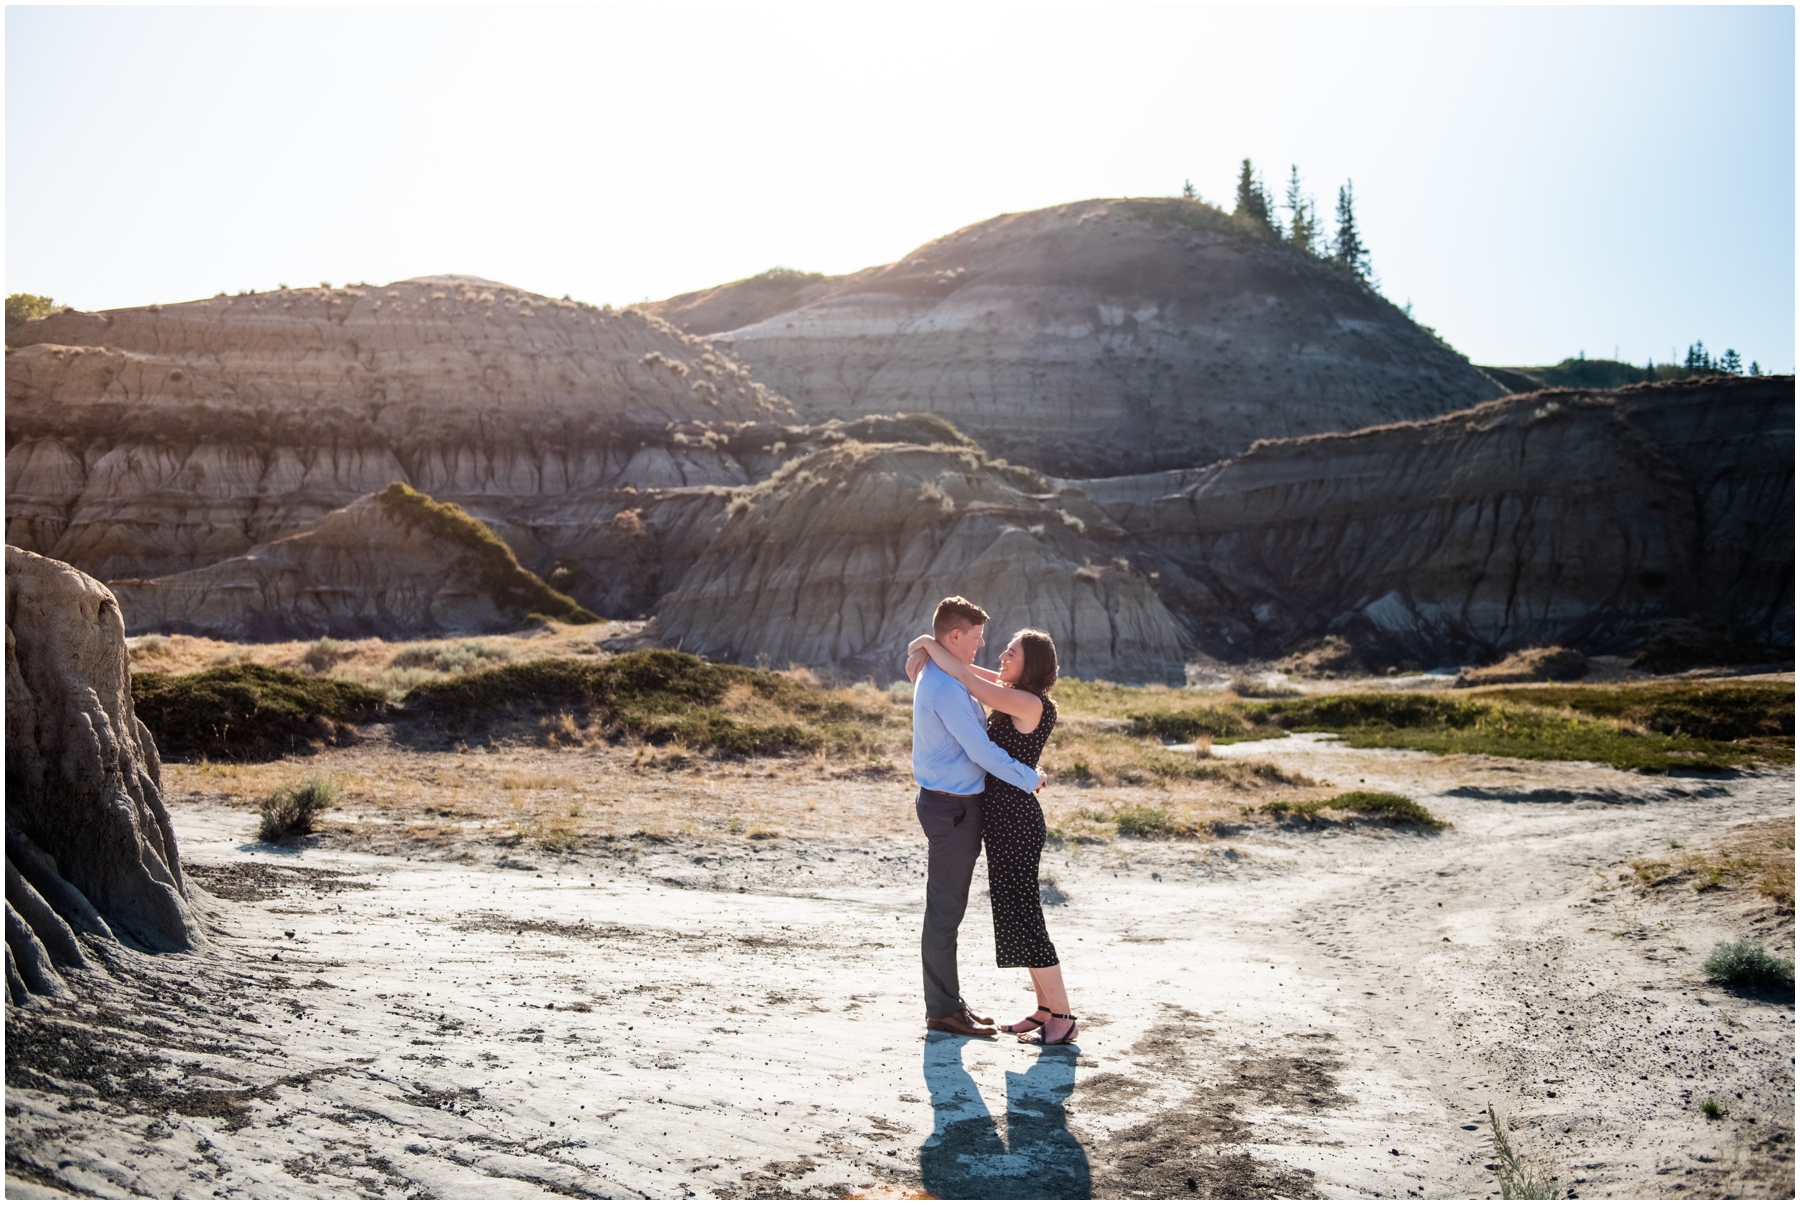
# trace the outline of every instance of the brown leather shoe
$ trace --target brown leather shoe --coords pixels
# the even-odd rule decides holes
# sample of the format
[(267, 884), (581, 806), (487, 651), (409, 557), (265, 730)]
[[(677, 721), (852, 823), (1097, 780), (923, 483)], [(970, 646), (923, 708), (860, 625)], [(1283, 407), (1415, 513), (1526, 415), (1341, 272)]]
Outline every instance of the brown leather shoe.
[(928, 1030), (951, 1033), (963, 1036), (983, 1038), (996, 1036), (996, 1029), (977, 1024), (965, 1008), (959, 1012), (941, 1017), (927, 1018), (926, 1025)]
[(965, 1003), (962, 1010), (963, 1016), (977, 1026), (994, 1026), (994, 1019), (991, 1017), (985, 1017), (974, 1014)]

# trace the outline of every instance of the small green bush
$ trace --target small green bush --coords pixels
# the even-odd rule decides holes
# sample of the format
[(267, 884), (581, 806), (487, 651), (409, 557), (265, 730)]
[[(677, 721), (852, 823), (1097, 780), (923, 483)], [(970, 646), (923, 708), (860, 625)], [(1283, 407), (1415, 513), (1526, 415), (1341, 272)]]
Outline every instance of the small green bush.
[(1758, 943), (1745, 939), (1732, 943), (1718, 943), (1705, 961), (1704, 970), (1710, 979), (1722, 985), (1739, 988), (1792, 988), (1794, 984), (1794, 964), (1770, 954)]
[(1450, 827), (1449, 823), (1439, 818), (1412, 799), (1397, 794), (1382, 792), (1355, 791), (1341, 794), (1325, 800), (1298, 802), (1276, 801), (1263, 805), (1263, 810), (1275, 815), (1296, 814), (1312, 820), (1325, 810), (1344, 811), (1359, 815), (1384, 818), (1396, 823), (1407, 823), (1435, 831)]
[(260, 806), (259, 838), (273, 843), (287, 836), (313, 832), (318, 815), (337, 805), (339, 793), (335, 785), (325, 778), (314, 776), (298, 786), (284, 785), (267, 797)]
[(44, 318), (56, 311), (56, 305), (52, 298), (47, 296), (16, 293), (7, 296), (5, 300), (5, 319), (8, 330), (27, 321)]
[(382, 713), (388, 707), (383, 692), (354, 683), (305, 675), (256, 664), (237, 664), (181, 675), (145, 672), (132, 675), (131, 686), (134, 709), (156, 742), (160, 754), (167, 759), (270, 760), (340, 740), (347, 725)]
[(1114, 816), (1118, 834), (1125, 837), (1154, 837), (1166, 835), (1170, 832), (1169, 815), (1162, 809), (1146, 806), (1129, 806), (1115, 809)]
[(460, 674), (510, 661), (512, 653), (502, 645), (475, 640), (464, 640), (421, 645), (405, 648), (396, 653), (389, 662), (390, 667), (398, 669), (419, 668), (446, 674)]

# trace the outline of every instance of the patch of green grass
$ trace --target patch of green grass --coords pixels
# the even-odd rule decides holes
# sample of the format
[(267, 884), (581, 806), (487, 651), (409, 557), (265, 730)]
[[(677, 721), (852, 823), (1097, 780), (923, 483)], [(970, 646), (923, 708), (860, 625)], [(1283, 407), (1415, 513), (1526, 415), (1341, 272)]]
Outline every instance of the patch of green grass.
[(1794, 686), (1783, 682), (1751, 682), (1650, 684), (1620, 688), (1538, 687), (1509, 690), (1502, 697), (1510, 701), (1557, 708), (1569, 708), (1589, 716), (1621, 721), (1658, 734), (1722, 741), (1786, 737), (1792, 739), (1795, 733)]
[(1118, 834), (1122, 837), (1154, 837), (1168, 835), (1170, 831), (1170, 820), (1167, 812), (1163, 809), (1147, 806), (1127, 806), (1116, 809), (1112, 818), (1116, 822)]
[(474, 726), (507, 714), (522, 716), (558, 711), (585, 715), (600, 723), (612, 737), (656, 745), (675, 743), (737, 757), (828, 749), (837, 752), (867, 751), (871, 726), (880, 727), (891, 707), (885, 695), (870, 689), (867, 708), (848, 696), (856, 692), (822, 690), (779, 673), (708, 662), (690, 654), (652, 648), (599, 662), (549, 658), (503, 666), (416, 686), (404, 698), (405, 710), (456, 727)]
[(571, 624), (597, 623), (600, 618), (522, 567), (510, 547), (485, 524), (454, 504), (440, 502), (400, 482), (395, 482), (377, 496), (385, 514), (396, 524), (421, 529), (461, 549), (450, 567), (451, 575), (470, 581), (487, 593), (499, 610), (521, 620), (537, 615)]
[(1289, 814), (1299, 815), (1311, 821), (1328, 809), (1416, 825), (1436, 832), (1451, 825), (1412, 799), (1394, 793), (1357, 791), (1340, 794), (1329, 799), (1300, 802), (1276, 801), (1263, 805), (1263, 811), (1279, 816)]
[(135, 712), (152, 734), (161, 755), (170, 760), (270, 760), (339, 740), (344, 726), (386, 710), (384, 693), (355, 683), (304, 675), (257, 664), (238, 664), (186, 674), (137, 673), (132, 676), (131, 687)]
[[(1610, 700), (1585, 697), (1588, 691), (1563, 691), (1536, 689), (1467, 696), (1393, 693), (1332, 695), (1248, 706), (1247, 718), (1291, 731), (1339, 732), (1351, 747), (1392, 747), (1446, 754), (1482, 754), (1538, 760), (1593, 761), (1623, 769), (1660, 773), (1675, 769), (1718, 771), (1780, 755), (1763, 744), (1736, 744), (1684, 734), (1646, 732), (1585, 709), (1608, 707)], [(1560, 709), (1535, 704), (1528, 696), (1556, 694)], [(1791, 737), (1784, 755), (1791, 761)]]
[(1725, 1110), (1714, 1097), (1708, 1097), (1701, 1106), (1701, 1112), (1710, 1120), (1717, 1120), (1725, 1115)]
[(313, 832), (319, 814), (337, 805), (339, 793), (335, 785), (323, 777), (315, 776), (300, 785), (282, 785), (260, 804), (259, 839), (273, 843), (287, 836)]
[(1287, 735), (1280, 727), (1265, 723), (1259, 724), (1250, 719), (1242, 705), (1223, 704), (1164, 710), (1139, 710), (1128, 715), (1133, 735), (1167, 741), (1190, 742), (1203, 735), (1220, 744), (1229, 744), (1237, 741), (1276, 738)]
[(1746, 939), (1731, 943), (1718, 943), (1702, 966), (1710, 979), (1722, 985), (1740, 988), (1792, 988), (1794, 984), (1794, 965), (1767, 952), (1761, 944)]

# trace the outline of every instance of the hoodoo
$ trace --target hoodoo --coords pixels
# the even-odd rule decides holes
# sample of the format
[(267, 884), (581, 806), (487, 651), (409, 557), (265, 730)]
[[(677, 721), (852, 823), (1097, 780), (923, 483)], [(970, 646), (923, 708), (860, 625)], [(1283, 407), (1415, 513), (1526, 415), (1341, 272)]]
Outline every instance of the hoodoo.
[(104, 586), (70, 566), (8, 546), (6, 550), (6, 617), (7, 631), (6, 748), (7, 944), (9, 993), (14, 1001), (69, 991), (57, 967), (87, 967), (76, 933), (104, 942), (125, 941), (150, 952), (185, 949), (204, 941), (187, 897), (173, 831), (162, 799), (160, 762), (154, 742), (133, 711), (123, 625), (117, 601)]

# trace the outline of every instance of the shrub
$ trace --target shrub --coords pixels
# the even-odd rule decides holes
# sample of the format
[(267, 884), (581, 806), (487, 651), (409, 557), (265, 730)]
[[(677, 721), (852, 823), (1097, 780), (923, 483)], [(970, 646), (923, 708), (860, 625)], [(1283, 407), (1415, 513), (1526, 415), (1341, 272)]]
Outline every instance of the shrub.
[(134, 709), (155, 740), (160, 754), (169, 759), (268, 760), (342, 740), (351, 723), (385, 711), (387, 704), (382, 692), (350, 682), (303, 675), (258, 664), (240, 664), (178, 675), (149, 672), (133, 674), (131, 685)]
[(411, 646), (398, 651), (389, 662), (390, 667), (397, 669), (419, 668), (445, 674), (459, 674), (486, 667), (486, 663), (502, 663), (511, 660), (512, 652), (502, 645), (466, 639), (458, 641)]
[(1794, 983), (1794, 964), (1770, 954), (1758, 943), (1746, 939), (1731, 943), (1719, 942), (1705, 961), (1704, 970), (1710, 979), (1722, 985), (1738, 988), (1792, 988)]
[(1450, 827), (1449, 823), (1437, 817), (1412, 799), (1396, 794), (1381, 792), (1356, 791), (1341, 794), (1325, 800), (1299, 802), (1275, 801), (1264, 805), (1262, 810), (1278, 816), (1292, 814), (1303, 816), (1311, 823), (1325, 810), (1344, 811), (1359, 815), (1384, 818), (1396, 823), (1409, 823), (1435, 831)]
[(51, 297), (22, 293), (7, 295), (5, 302), (5, 321), (8, 331), (27, 321), (44, 318), (55, 312), (57, 307)]
[(302, 657), (303, 664), (316, 673), (323, 673), (354, 654), (351, 645), (329, 638), (322, 638), (309, 645)]
[[(468, 724), (496, 713), (589, 712), (618, 736), (658, 745), (672, 742), (709, 747), (731, 755), (771, 754), (823, 746), (827, 734), (796, 721), (824, 727), (862, 718), (855, 705), (803, 684), (787, 674), (709, 663), (695, 656), (661, 648), (629, 653), (604, 662), (549, 658), (495, 668), (414, 687), (405, 697), (406, 710), (452, 724)], [(788, 722), (756, 723), (727, 715), (720, 709), (729, 690), (744, 686), (748, 698), (766, 703), (769, 713)]]
[(1168, 813), (1162, 809), (1146, 806), (1128, 806), (1115, 809), (1114, 817), (1119, 835), (1127, 837), (1153, 837), (1165, 835), (1171, 831)]
[(289, 835), (305, 834), (313, 831), (317, 817), (326, 810), (336, 806), (339, 793), (336, 787), (325, 778), (314, 776), (298, 786), (284, 785), (267, 797), (260, 806), (259, 838), (264, 841), (277, 841)]

